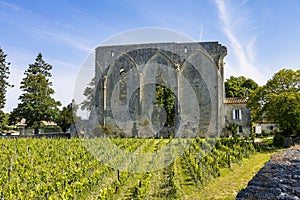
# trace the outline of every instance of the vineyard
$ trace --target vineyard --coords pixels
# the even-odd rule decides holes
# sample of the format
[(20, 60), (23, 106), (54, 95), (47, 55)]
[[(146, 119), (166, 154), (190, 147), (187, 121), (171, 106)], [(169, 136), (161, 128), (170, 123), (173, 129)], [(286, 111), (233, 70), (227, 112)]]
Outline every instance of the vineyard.
[[(147, 159), (144, 163), (134, 162), (128, 162), (128, 171), (119, 170), (108, 165), (104, 165), (102, 159), (96, 159), (81, 139), (24, 139), (0, 139), (0, 149), (1, 153), (0, 162), (0, 199), (122, 199), (182, 199), (201, 191), (201, 189), (214, 178), (220, 175), (220, 169), (230, 167), (232, 162), (239, 162), (244, 158), (255, 152), (255, 149), (251, 142), (242, 138), (220, 139), (216, 140), (192, 139), (188, 148), (184, 149), (184, 153), (165, 167), (160, 169), (146, 171), (142, 173), (133, 173), (139, 166), (138, 165), (150, 166), (152, 161)], [(158, 152), (172, 141), (178, 140), (178, 143), (184, 143), (184, 139), (129, 139), (115, 138), (110, 140), (119, 148), (127, 152), (143, 154), (144, 153)], [(170, 162), (170, 156), (160, 157), (160, 163), (166, 163)], [(204, 153), (205, 149), (209, 149), (209, 153)], [(108, 159), (112, 158), (108, 154)], [(117, 154), (111, 156), (117, 157)], [(90, 139), (96, 141), (98, 139)]]

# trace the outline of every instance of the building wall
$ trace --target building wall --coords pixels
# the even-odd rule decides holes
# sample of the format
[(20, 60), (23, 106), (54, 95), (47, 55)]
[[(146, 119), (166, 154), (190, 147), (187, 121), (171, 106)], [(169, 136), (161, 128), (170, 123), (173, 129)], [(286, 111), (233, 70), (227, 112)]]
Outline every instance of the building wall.
[(269, 133), (275, 131), (279, 131), (280, 129), (278, 128), (280, 127), (275, 124), (271, 123), (257, 123), (254, 125), (255, 129), (254, 131), (256, 134)]
[[(147, 128), (143, 116), (153, 108), (153, 101), (155, 101), (155, 96), (147, 94), (155, 94), (155, 85), (147, 84), (156, 81), (151, 78), (153, 74), (157, 74), (157, 70), (154, 66), (164, 65), (171, 69), (164, 73), (164, 80), (169, 83), (170, 87), (177, 97), (177, 102), (176, 106), (178, 113), (177, 120), (179, 125), (175, 129), (180, 130), (184, 127), (188, 127), (192, 130), (196, 129), (205, 134), (220, 134), (224, 124), (224, 90), (223, 59), (227, 53), (227, 48), (215, 42), (209, 42), (205, 43), (167, 43), (145, 44), (110, 46), (101, 46), (96, 49), (96, 82), (97, 86), (96, 95), (96, 111), (99, 124), (113, 126), (117, 126), (116, 120), (125, 132), (132, 129), (135, 122), (139, 130), (139, 136), (143, 137), (153, 130)], [(120, 84), (120, 71), (128, 71), (126, 84), (127, 92), (119, 89), (123, 87)], [(197, 98), (198, 107), (189, 103), (192, 98)], [(119, 102), (121, 94), (126, 96), (125, 104)], [(184, 132), (179, 137), (187, 137), (189, 133)], [(190, 116), (197, 116), (201, 116), (195, 119), (191, 119)], [(128, 104), (131, 109), (128, 114)], [(189, 84), (183, 84), (185, 80)], [(126, 121), (129, 117), (132, 121)]]
[[(250, 109), (246, 108), (246, 104), (234, 103), (226, 103), (225, 106), (225, 122), (227, 126), (231, 124), (235, 124), (238, 125), (238, 134), (242, 136), (246, 136), (250, 134), (251, 132), (251, 116)], [(234, 119), (233, 109), (234, 110), (240, 110), (241, 112), (241, 118), (239, 119)]]

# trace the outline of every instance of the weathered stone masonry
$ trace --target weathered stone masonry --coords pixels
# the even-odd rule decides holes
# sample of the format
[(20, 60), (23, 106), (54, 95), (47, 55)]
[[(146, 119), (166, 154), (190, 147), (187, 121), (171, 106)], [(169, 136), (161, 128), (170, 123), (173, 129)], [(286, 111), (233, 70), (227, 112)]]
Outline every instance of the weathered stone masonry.
[(298, 145), (274, 154), (271, 159), (265, 165), (253, 178), (248, 184), (247, 188), (244, 189), (239, 192), (236, 198), (238, 200), (289, 200), (300, 200), (300, 146)]
[[(146, 134), (153, 134), (153, 127), (148, 127), (149, 112), (153, 112), (153, 103), (155, 100), (155, 83), (163, 85), (170, 88), (173, 92), (176, 100), (175, 104), (176, 112), (175, 121), (177, 125), (174, 129), (178, 130), (182, 127), (188, 127), (191, 131), (195, 130), (199, 130), (199, 132), (219, 135), (224, 125), (224, 71), (223, 60), (227, 53), (227, 48), (216, 42), (208, 42), (198, 43), (163, 43), (110, 46), (101, 46), (96, 49), (96, 81), (97, 85), (96, 96), (96, 110), (99, 124), (103, 125), (116, 126), (124, 130), (133, 130), (136, 125), (139, 130), (138, 136), (145, 137), (152, 136)], [(182, 135), (172, 135), (181, 137), (194, 136), (188, 132), (183, 132)], [(198, 106), (194, 106), (190, 102), (193, 98), (197, 99)], [(200, 113), (199, 117), (191, 118), (191, 116), (197, 116), (196, 111)], [(186, 79), (189, 84), (184, 84)]]

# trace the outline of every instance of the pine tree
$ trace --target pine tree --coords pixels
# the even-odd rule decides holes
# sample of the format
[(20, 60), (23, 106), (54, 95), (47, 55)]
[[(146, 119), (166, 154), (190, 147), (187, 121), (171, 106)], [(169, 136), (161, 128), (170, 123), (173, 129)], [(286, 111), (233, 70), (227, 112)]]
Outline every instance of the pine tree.
[(27, 126), (34, 128), (34, 133), (38, 135), (42, 120), (43, 121), (54, 121), (58, 117), (59, 111), (58, 107), (62, 104), (51, 97), (54, 93), (54, 91), (51, 87), (52, 83), (49, 78), (51, 77), (50, 71), (53, 67), (44, 61), (41, 53), (39, 53), (36, 59), (34, 64), (30, 64), (28, 69), (24, 73), (25, 77), (23, 79), (21, 83), (20, 89), (24, 92), (19, 98), (21, 102), (15, 110), (21, 118), (25, 118)]
[(6, 61), (6, 56), (7, 56), (0, 47), (0, 129), (4, 128), (3, 127), (3, 120), (5, 116), (4, 112), (2, 110), (5, 106), (6, 100), (6, 96), (7, 88), (9, 87), (13, 87), (13, 85), (10, 85), (8, 81), (9, 75), (10, 74), (9, 69), (10, 63)]

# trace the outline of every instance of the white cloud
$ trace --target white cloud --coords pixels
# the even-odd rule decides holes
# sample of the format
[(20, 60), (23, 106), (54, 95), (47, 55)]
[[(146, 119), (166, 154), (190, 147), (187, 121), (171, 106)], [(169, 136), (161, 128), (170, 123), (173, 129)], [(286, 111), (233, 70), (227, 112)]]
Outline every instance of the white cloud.
[(232, 52), (233, 55), (226, 66), (228, 71), (230, 75), (241, 76), (241, 75), (252, 78), (259, 83), (263, 83), (266, 79), (266, 77), (262, 75), (258, 68), (259, 64), (255, 61), (255, 48), (256, 36), (250, 31), (250, 25), (249, 19), (245, 18), (245, 16), (240, 14), (244, 12), (242, 12), (241, 6), (247, 3), (247, 1), (243, 1), (238, 7), (240, 9), (231, 9), (232, 7), (229, 1), (219, 0), (215, 0), (218, 10), (218, 14), (220, 19), (222, 23), (222, 29), (229, 41), (229, 54)]
[(256, 37), (252, 37), (250, 41), (249, 42), (246, 47), (246, 51), (249, 56), (249, 59), (252, 61), (254, 61), (256, 58), (255, 45), (256, 41)]
[(4, 7), (10, 10), (10, 11), (17, 12), (32, 13), (30, 10), (26, 9), (15, 4), (6, 2), (4, 1), (0, 1), (0, 6), (3, 7)]
[(90, 52), (94, 49), (85, 43), (87, 42), (76, 40), (72, 40), (70, 36), (67, 36), (61, 33), (53, 32), (42, 30), (39, 32), (41, 33), (51, 37), (52, 39), (61, 41), (68, 45), (72, 47), (74, 47), (82, 51), (86, 52)]
[(20, 10), (20, 6), (19, 8), (17, 5), (10, 3), (6, 3), (8, 2), (1, 1), (0, 3), (1, 5), (14, 10), (16, 11)]
[(203, 20), (201, 20), (200, 30), (200, 34), (199, 41), (202, 42), (203, 35), (204, 29), (203, 24)]

